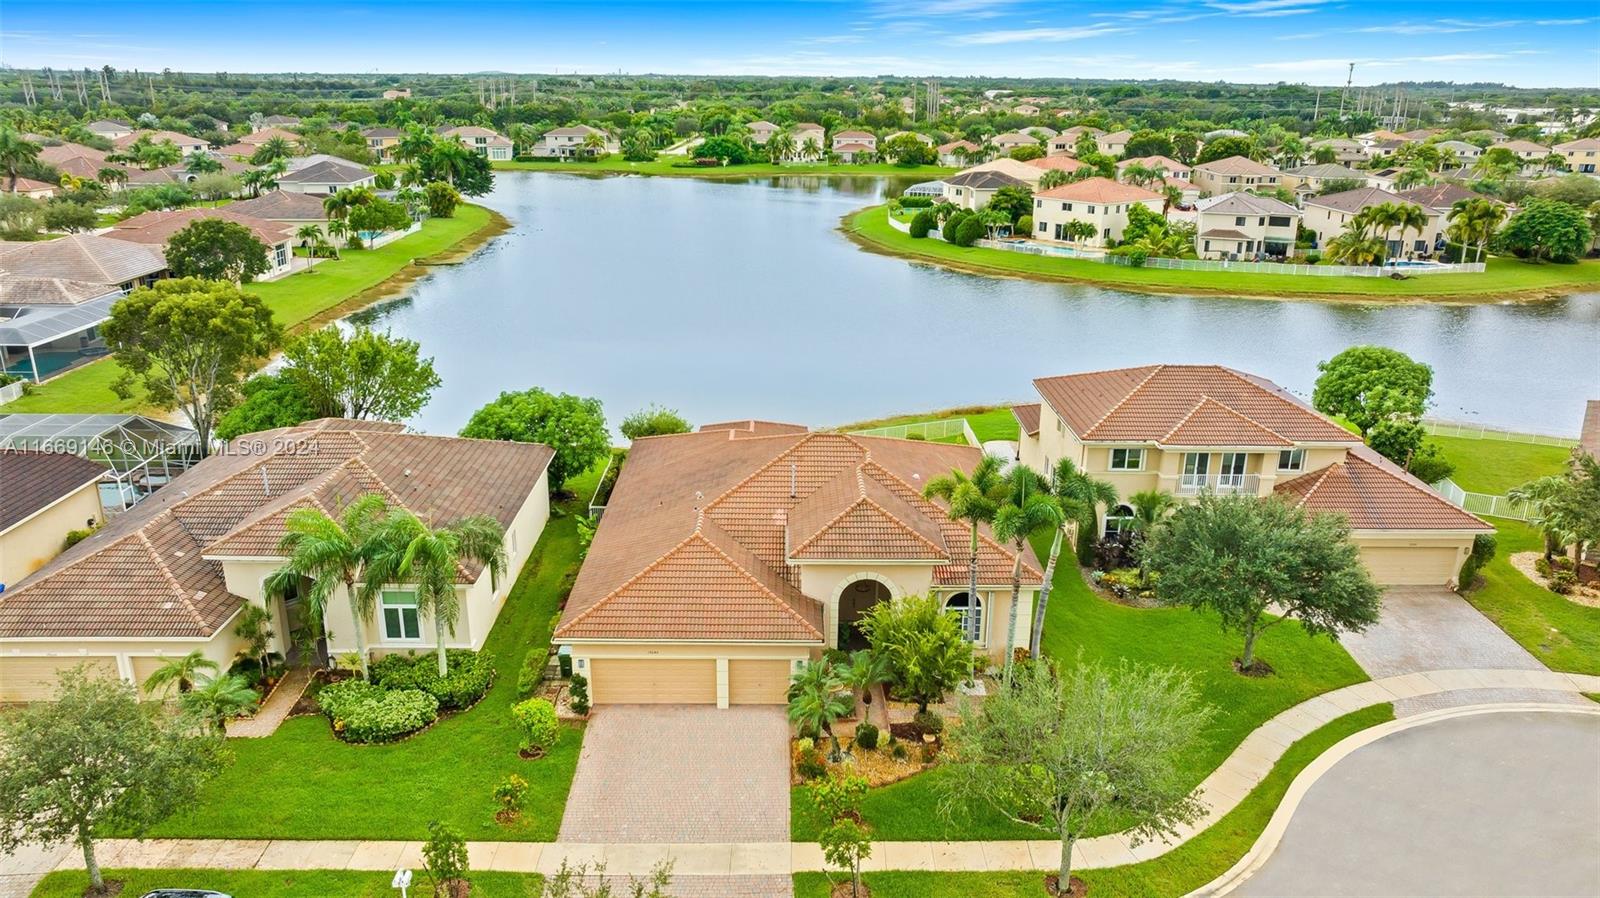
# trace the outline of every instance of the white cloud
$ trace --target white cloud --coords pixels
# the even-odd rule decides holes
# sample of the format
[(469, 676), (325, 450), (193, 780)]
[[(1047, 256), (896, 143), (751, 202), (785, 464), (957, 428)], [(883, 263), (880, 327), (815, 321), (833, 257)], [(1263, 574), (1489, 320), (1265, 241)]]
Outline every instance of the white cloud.
[(958, 36), (951, 42), (964, 45), (992, 45), (1037, 42), (1064, 42), (1130, 32), (1131, 28), (1108, 26), (1086, 26), (1067, 28), (1043, 28), (988, 31)]
[(1016, 5), (1017, 0), (879, 0), (874, 5), (874, 15), (879, 18), (993, 18), (1004, 14)]
[(1267, 14), (1282, 14), (1281, 11), (1293, 8), (1304, 9), (1319, 5), (1326, 0), (1207, 0), (1205, 5), (1224, 12), (1256, 16)]

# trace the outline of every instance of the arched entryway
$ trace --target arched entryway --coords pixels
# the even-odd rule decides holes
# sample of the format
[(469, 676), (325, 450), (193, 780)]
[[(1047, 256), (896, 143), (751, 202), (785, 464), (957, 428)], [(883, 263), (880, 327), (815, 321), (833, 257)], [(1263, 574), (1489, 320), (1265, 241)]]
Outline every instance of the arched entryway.
[(838, 609), (838, 645), (840, 649), (852, 650), (867, 647), (867, 641), (855, 625), (867, 610), (877, 603), (890, 600), (894, 594), (886, 582), (874, 577), (860, 577), (846, 583), (839, 596)]
[(972, 597), (965, 590), (947, 597), (945, 604), (945, 610), (956, 613), (968, 641), (976, 643), (981, 642), (983, 635), (983, 606), (981, 597)]

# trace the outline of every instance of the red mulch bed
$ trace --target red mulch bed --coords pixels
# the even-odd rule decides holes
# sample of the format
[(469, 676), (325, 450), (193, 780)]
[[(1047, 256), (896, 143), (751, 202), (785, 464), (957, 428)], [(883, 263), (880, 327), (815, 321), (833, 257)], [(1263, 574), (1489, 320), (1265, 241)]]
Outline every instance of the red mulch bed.
[(1069, 888), (1065, 891), (1058, 890), (1059, 875), (1052, 873), (1045, 876), (1045, 886), (1047, 894), (1061, 898), (1081, 898), (1088, 892), (1087, 883), (1075, 876), (1070, 877)]
[(830, 898), (870, 898), (871, 890), (864, 881), (858, 889), (853, 889), (851, 881), (847, 880), (833, 884), (830, 893)]

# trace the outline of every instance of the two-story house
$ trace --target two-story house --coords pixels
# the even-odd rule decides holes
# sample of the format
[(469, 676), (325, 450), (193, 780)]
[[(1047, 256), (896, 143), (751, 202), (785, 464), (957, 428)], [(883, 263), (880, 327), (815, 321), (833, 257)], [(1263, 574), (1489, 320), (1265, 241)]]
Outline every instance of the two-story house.
[(362, 136), (366, 141), (368, 149), (379, 163), (385, 163), (393, 161), (395, 148), (404, 135), (403, 131), (397, 128), (389, 127), (375, 127), (362, 130)]
[(456, 140), (472, 151), (493, 161), (510, 161), (513, 157), (513, 141), (490, 129), (477, 126), (460, 126), (445, 130), (442, 136)]
[(1232, 156), (1199, 164), (1193, 167), (1191, 181), (1204, 192), (1214, 195), (1245, 190), (1256, 192), (1273, 190), (1282, 184), (1282, 173), (1270, 166), (1259, 163), (1242, 156)]
[[(542, 134), (531, 151), (532, 156), (552, 158), (570, 158), (583, 155), (620, 152), (620, 144), (601, 129), (582, 124), (553, 129)], [(598, 137), (598, 146), (592, 141), (591, 137)]]
[(1010, 132), (997, 135), (988, 142), (994, 147), (997, 152), (1003, 155), (1009, 155), (1012, 151), (1021, 147), (1039, 147), (1039, 140), (1031, 135), (1019, 132)]
[(1275, 198), (1237, 192), (1200, 201), (1196, 224), (1195, 251), (1204, 259), (1246, 258), (1259, 254), (1275, 257), (1293, 257), (1296, 251), (1296, 239), (1301, 218), (1300, 210)]
[(1593, 175), (1600, 171), (1600, 138), (1591, 137), (1569, 141), (1556, 145), (1551, 149), (1563, 157), (1567, 170), (1571, 172)]
[(1158, 490), (1188, 501), (1203, 493), (1238, 494), (1288, 501), (1311, 512), (1342, 514), (1374, 579), (1382, 585), (1446, 585), (1454, 582), (1477, 534), (1493, 531), (1489, 525), (1444, 500), (1421, 482), (1366, 447), (1358, 437), (1305, 405), (1284, 389), (1263, 378), (1216, 365), (1153, 365), (1035, 379), (1039, 402), (1013, 408), (1022, 430), (1019, 461), (1044, 472), (1063, 459), (1116, 488), (1118, 503), (1099, 509), (1101, 534), (1118, 533), (1133, 515), (1126, 498), (1140, 491)]
[[(1316, 234), (1316, 246), (1325, 248), (1348, 227), (1350, 221), (1366, 208), (1386, 204), (1400, 206), (1408, 203), (1404, 197), (1377, 187), (1366, 187), (1308, 198), (1303, 207), (1304, 226)], [(1412, 253), (1427, 253), (1437, 246), (1444, 227), (1444, 217), (1438, 210), (1422, 207), (1427, 219), (1422, 230), (1393, 228), (1381, 235), (1386, 242), (1386, 254), (1391, 257)]]
[[(1100, 177), (1093, 177), (1036, 193), (1034, 199), (1034, 237), (1047, 240), (1082, 242), (1091, 246), (1109, 246), (1122, 239), (1131, 206), (1142, 205), (1153, 212), (1161, 214), (1165, 199), (1161, 193)], [(1069, 222), (1083, 222), (1093, 227), (1095, 234), (1081, 240), (1070, 235)]]
[(1318, 163), (1293, 168), (1286, 170), (1283, 177), (1284, 184), (1292, 190), (1300, 197), (1322, 193), (1330, 184), (1348, 186), (1351, 181), (1357, 186), (1366, 186), (1368, 182), (1368, 174), (1336, 163)]
[(837, 132), (831, 137), (830, 150), (844, 161), (850, 163), (865, 160), (877, 152), (877, 137), (870, 132), (858, 130), (847, 130)]

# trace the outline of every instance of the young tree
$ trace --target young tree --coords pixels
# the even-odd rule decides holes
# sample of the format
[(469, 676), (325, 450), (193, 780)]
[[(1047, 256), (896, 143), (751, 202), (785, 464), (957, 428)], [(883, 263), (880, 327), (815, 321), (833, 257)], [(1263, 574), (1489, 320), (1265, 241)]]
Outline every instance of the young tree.
[(363, 580), (366, 566), (378, 549), (377, 534), (389, 508), (382, 494), (366, 493), (344, 507), (336, 520), (318, 507), (310, 506), (294, 509), (285, 520), (285, 532), (278, 549), (288, 560), (267, 579), (266, 591), (274, 597), (301, 593), (300, 582), (309, 579), (311, 586), (302, 596), (314, 621), (323, 623), (328, 602), (342, 585), (352, 613), (353, 634), (363, 679), (370, 675), (364, 625), (375, 610), (379, 589)]
[(234, 628), (234, 634), (246, 643), (246, 649), (239, 654), (257, 661), (263, 678), (268, 672), (268, 656), (272, 639), (274, 635), (271, 615), (263, 606), (247, 602), (241, 610)]
[(1319, 412), (1342, 417), (1358, 428), (1363, 438), (1380, 421), (1394, 414), (1407, 414), (1420, 418), (1432, 397), (1432, 369), (1397, 350), (1376, 346), (1353, 346), (1318, 364), (1319, 375), (1313, 391), (1312, 404)]
[(1048, 482), (1031, 468), (1018, 463), (1006, 474), (1006, 496), (994, 519), (994, 533), (998, 540), (1011, 543), (1015, 554), (1012, 569), (1012, 594), (1007, 627), (1004, 667), (1006, 675), (1010, 675), (1013, 665), (1016, 626), (1021, 594), (1021, 574), (1029, 539), (1037, 532), (1050, 528), (1059, 533), (1065, 521), (1062, 506), (1050, 492)]
[(849, 686), (859, 702), (866, 706), (868, 719), (877, 718), (877, 725), (883, 730), (888, 730), (890, 726), (889, 710), (886, 696), (883, 691), (883, 685), (891, 680), (893, 671), (887, 656), (883, 653), (866, 649), (852, 652), (850, 664), (841, 671), (843, 681)]
[(195, 221), (172, 235), (166, 243), (165, 252), (169, 267), (175, 277), (247, 283), (269, 269), (268, 248), (249, 228), (236, 222), (215, 218), (203, 218)]
[(403, 421), (417, 414), (428, 402), (442, 382), (434, 370), (432, 358), (420, 358), (420, 343), (362, 327), (347, 336), (341, 329), (329, 326), (290, 340), (283, 353), (288, 363), (280, 375), (293, 383), (319, 415), (378, 420)]
[(797, 725), (799, 733), (815, 738), (826, 735), (831, 742), (830, 759), (836, 762), (840, 760), (842, 755), (840, 743), (832, 728), (833, 722), (853, 712), (854, 701), (843, 678), (830, 661), (824, 660), (807, 662), (794, 677), (788, 692), (788, 718)]
[(590, 469), (610, 452), (610, 440), (599, 400), (564, 394), (551, 394), (538, 387), (519, 392), (505, 392), (475, 413), (461, 432), (463, 437), (544, 443), (556, 451), (548, 470), (550, 489), (558, 493), (569, 478)]
[(858, 626), (868, 639), (873, 651), (887, 657), (898, 696), (917, 703), (919, 712), (926, 712), (930, 704), (942, 701), (947, 694), (971, 675), (975, 661), (974, 647), (967, 639), (956, 614), (946, 611), (938, 595), (930, 594), (921, 596), (905, 596), (875, 604), (864, 613)]
[(1241, 495), (1219, 496), (1204, 493), (1195, 504), (1180, 509), (1140, 547), (1140, 561), (1158, 576), (1154, 589), (1159, 602), (1217, 612), (1224, 631), (1242, 633), (1244, 643), (1239, 665), (1241, 672), (1253, 670), (1255, 641), (1264, 629), (1295, 618), (1308, 633), (1337, 639), (1341, 631), (1361, 632), (1378, 620), (1380, 592), (1361, 560), (1346, 521), (1339, 515), (1312, 515), (1286, 502)]
[(686, 433), (692, 430), (691, 424), (675, 410), (652, 404), (646, 408), (632, 414), (625, 418), (619, 428), (624, 437), (633, 440), (648, 436)]
[(958, 723), (947, 733), (943, 809), (948, 819), (960, 819), (978, 807), (995, 810), (1011, 821), (1052, 833), (1061, 843), (1057, 879), (1059, 894), (1066, 894), (1071, 882), (1071, 854), (1075, 841), (1112, 818), (1130, 822), (1134, 842), (1174, 834), (1178, 826), (1197, 820), (1206, 809), (1184, 775), (1187, 758), (1197, 750), (1213, 711), (1200, 705), (1191, 676), (1171, 669), (1080, 664), (1059, 680), (1048, 663), (1021, 664), (1010, 685), (981, 703), (964, 703)]
[(422, 852), (425, 870), (432, 886), (434, 898), (452, 898), (459, 893), (457, 883), (465, 882), (469, 872), (469, 861), (466, 843), (459, 831), (439, 821), (431, 821), (428, 828), (429, 836), (423, 845)]
[(62, 674), (55, 701), (26, 705), (0, 718), (0, 835), (0, 853), (10, 854), (26, 843), (74, 842), (82, 851), (92, 889), (103, 892), (105, 884), (95, 853), (95, 834), (116, 830), (138, 838), (175, 811), (192, 804), (200, 787), (223, 767), (225, 751), (220, 740), (198, 736), (189, 720), (173, 718), (154, 705), (141, 706), (130, 686), (116, 681), (91, 678), (81, 666)]
[(379, 234), (408, 228), (412, 222), (409, 214), (402, 205), (382, 199), (377, 199), (350, 209), (347, 218), (350, 227), (359, 235), (364, 234), (369, 235), (368, 244)]
[(162, 280), (135, 290), (113, 306), (103, 334), (124, 374), (112, 386), (121, 399), (131, 398), (136, 377), (142, 384), (151, 403), (160, 408), (180, 408), (198, 435), (202, 454), (208, 451), (216, 417), (234, 403), (241, 380), (278, 345), (282, 332), (262, 300), (227, 283), (187, 277)]
[(201, 175), (190, 185), (195, 195), (219, 205), (222, 200), (239, 193), (243, 186), (243, 181), (238, 177), (220, 171)]
[(197, 649), (185, 655), (172, 657), (163, 662), (156, 670), (152, 672), (143, 685), (147, 693), (155, 694), (175, 686), (177, 691), (181, 695), (189, 692), (197, 680), (207, 672), (214, 674), (219, 670), (220, 665), (204, 656), (203, 652)]
[(861, 894), (861, 864), (872, 852), (869, 829), (851, 818), (842, 818), (834, 821), (821, 832), (818, 842), (826, 862), (849, 873), (851, 882), (850, 894), (853, 898)]

